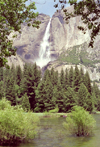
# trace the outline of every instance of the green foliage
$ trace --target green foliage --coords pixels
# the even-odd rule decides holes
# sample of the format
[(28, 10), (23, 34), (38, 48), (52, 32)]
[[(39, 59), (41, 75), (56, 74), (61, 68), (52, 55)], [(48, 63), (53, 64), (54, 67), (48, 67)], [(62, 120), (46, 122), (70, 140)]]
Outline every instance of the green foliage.
[(22, 96), (22, 107), (24, 111), (29, 111), (30, 110), (30, 106), (29, 99), (26, 93)]
[[(68, 49), (70, 50), (64, 51), (60, 54), (60, 55), (58, 59), (58, 61), (61, 61), (66, 62), (70, 64), (71, 63), (76, 65), (80, 64), (79, 63), (84, 65), (88, 67), (92, 67), (95, 68), (96, 66), (95, 65), (96, 63), (100, 63), (100, 60), (92, 60), (88, 58), (88, 52), (86, 51), (87, 45), (86, 41), (85, 43), (81, 44), (82, 45), (77, 45), (71, 48)], [(79, 50), (81, 49), (81, 50), (79, 53), (78, 50)], [(99, 69), (98, 70), (99, 72)]]
[(86, 87), (89, 93), (91, 93), (92, 89), (91, 87), (91, 83), (90, 79), (89, 74), (87, 71), (84, 76), (84, 84)]
[(73, 86), (75, 91), (78, 92), (79, 86), (80, 88), (80, 84), (81, 80), (80, 82), (81, 79), (79, 70), (77, 66), (76, 64), (74, 74)]
[(65, 87), (65, 83), (64, 72), (62, 68), (60, 75), (60, 83), (63, 89)]
[(51, 71), (47, 70), (45, 71), (44, 76), (45, 77), (41, 78), (41, 73), (38, 69), (36, 65), (25, 64), (23, 72), (19, 66), (15, 68), (13, 65), (10, 69), (5, 68), (7, 69), (0, 70), (1, 74), (0, 89), (0, 99), (2, 99), (2, 97), (6, 97), (11, 103), (11, 105), (17, 105), (22, 106), (25, 111), (31, 110), (35, 112), (42, 112), (52, 110), (56, 108), (56, 105), (58, 105), (59, 112), (70, 112), (72, 107), (76, 105), (82, 106), (83, 107), (89, 111), (100, 110), (100, 91), (95, 83), (92, 88), (91, 83), (88, 73), (84, 74), (82, 67), (79, 71), (77, 64), (75, 67), (75, 71), (72, 66), (69, 70), (67, 68), (64, 72), (63, 68), (61, 72), (58, 76), (58, 71), (55, 71), (52, 67)]
[(1, 132), (0, 135), (0, 145), (10, 145), (15, 144), (15, 145), (24, 140), (29, 141), (29, 140), (34, 138), (37, 132), (36, 133), (37, 124), (39, 121), (37, 117), (32, 113), (31, 112), (25, 113), (22, 108), (16, 107), (11, 106), (8, 101), (7, 101), (4, 99), (0, 101), (0, 131)]
[(44, 103), (45, 99), (45, 95), (44, 84), (42, 81), (38, 86), (36, 92), (35, 90), (36, 96), (35, 98), (36, 102), (36, 103), (34, 111), (37, 112), (43, 112), (45, 109), (45, 104)]
[[(94, 0), (76, 1), (78, 0), (59, 0), (59, 2), (53, 6), (56, 8), (58, 7), (59, 9), (59, 5), (61, 2), (61, 9), (63, 9), (64, 14), (65, 12), (65, 16), (64, 18), (66, 22), (67, 23), (68, 23), (70, 18), (78, 16), (78, 15), (81, 16), (81, 19), (85, 25), (86, 23), (88, 28), (89, 29), (91, 30), (91, 37), (90, 35), (91, 39), (89, 45), (89, 47), (93, 47), (93, 44), (96, 36), (99, 34), (100, 30), (100, 20), (99, 22), (100, 14), (100, 1), (98, 0), (94, 1)], [(70, 5), (73, 5), (74, 11), (72, 12), (70, 12), (66, 9), (64, 7), (66, 3), (70, 3)], [(85, 28), (87, 27), (79, 26), (78, 25), (78, 29), (80, 29), (85, 34), (87, 29)], [(54, 0), (55, 3), (56, 0)], [(88, 11), (85, 11), (86, 10)], [(95, 15), (92, 15), (93, 14)]]
[[(12, 55), (15, 55), (16, 51), (16, 48), (12, 46), (13, 42), (13, 41), (8, 39), (9, 34), (14, 31), (19, 31), (17, 32), (21, 33), (21, 24), (26, 21), (28, 26), (32, 26), (38, 28), (39, 28), (39, 26), (40, 22), (36, 20), (36, 18), (38, 15), (38, 13), (35, 13), (34, 10), (36, 10), (36, 7), (34, 2), (30, 3), (29, 6), (26, 6), (26, 4), (27, 0), (19, 0), (21, 1), (13, 0), (7, 0), (9, 1), (2, 0), (0, 4), (0, 51), (1, 49), (0, 56), (0, 67), (7, 65), (7, 60), (6, 58)], [(13, 38), (16, 36), (14, 33)]]
[(70, 116), (69, 114), (66, 120), (67, 122), (64, 123), (64, 127), (69, 130), (70, 133), (75, 135), (78, 136), (87, 136), (92, 134), (94, 126), (95, 126), (95, 121), (92, 115), (81, 107), (79, 106), (74, 106), (72, 111), (71, 112)]
[(50, 112), (48, 113), (58, 113), (59, 109), (57, 105), (56, 108), (48, 111)]
[(66, 92), (65, 93), (64, 102), (63, 106), (64, 104), (64, 109), (63, 107), (64, 112), (67, 112), (71, 110), (71, 108), (77, 104), (77, 97), (74, 91), (71, 87), (68, 87)]
[[(79, 64), (80, 62), (78, 58), (78, 54), (76, 52), (77, 46), (76, 46), (71, 50), (70, 50), (65, 53), (65, 52), (60, 55), (58, 59), (58, 60), (63, 61), (69, 63), (75, 64)], [(67, 57), (66, 55), (67, 53)]]
[(69, 85), (72, 89), (73, 85), (74, 75), (73, 67), (71, 67), (69, 71)]
[(78, 105), (84, 108), (86, 108), (86, 98), (88, 94), (88, 91), (85, 85), (82, 83), (80, 86), (79, 90), (78, 91)]

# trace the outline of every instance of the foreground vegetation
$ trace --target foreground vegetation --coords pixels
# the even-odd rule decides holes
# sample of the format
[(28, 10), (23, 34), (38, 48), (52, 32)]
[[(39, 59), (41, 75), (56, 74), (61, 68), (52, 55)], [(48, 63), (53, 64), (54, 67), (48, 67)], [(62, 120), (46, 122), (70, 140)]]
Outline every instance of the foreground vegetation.
[(72, 111), (70, 115), (68, 115), (67, 120), (66, 118), (67, 123), (64, 123), (64, 127), (68, 130), (70, 130), (68, 131), (72, 134), (75, 134), (77, 136), (88, 136), (92, 134), (93, 132), (94, 127), (95, 125), (95, 121), (92, 115), (81, 107), (79, 106), (74, 106)]
[(0, 68), (0, 98), (4, 97), (11, 102), (11, 105), (14, 106), (18, 105), (22, 107), (26, 112), (30, 110), (34, 112), (50, 112), (55, 111), (59, 113), (65, 113), (70, 112), (73, 106), (77, 105), (82, 107), (88, 111), (91, 112), (96, 111), (100, 111), (100, 91), (95, 83), (95, 81), (91, 86), (91, 81), (88, 72), (84, 73), (81, 67), (80, 71), (76, 65), (74, 70), (72, 66), (69, 70), (67, 68), (65, 71), (62, 69), (60, 74), (52, 68), (50, 72), (48, 69), (45, 72), (43, 77), (42, 78), (41, 73), (36, 64), (32, 65), (28, 64), (25, 64), (23, 71), (21, 70), (20, 66), (15, 67), (13, 66), (9, 69)]
[(10, 105), (9, 101), (5, 100), (7, 99), (4, 99), (0, 100), (0, 145), (13, 145), (13, 144), (15, 145), (23, 141), (29, 141), (30, 139), (34, 139), (34, 138), (37, 133), (36, 128), (37, 130), (37, 126), (39, 122), (39, 121), (38, 117), (31, 112), (25, 113), (22, 108), (17, 107), (17, 106), (15, 107)]

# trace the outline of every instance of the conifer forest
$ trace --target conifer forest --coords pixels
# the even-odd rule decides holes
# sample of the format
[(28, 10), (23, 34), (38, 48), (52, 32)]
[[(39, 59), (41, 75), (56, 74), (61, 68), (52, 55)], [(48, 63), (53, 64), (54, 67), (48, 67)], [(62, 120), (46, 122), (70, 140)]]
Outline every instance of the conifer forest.
[(12, 65), (13, 66), (9, 69), (5, 68), (0, 68), (0, 98), (1, 100), (4, 96), (7, 100), (11, 101), (11, 106), (19, 105), (26, 111), (30, 110), (34, 112), (48, 112), (53, 109), (58, 108), (59, 112), (70, 112), (72, 107), (76, 105), (83, 107), (85, 109), (90, 112), (95, 111), (100, 111), (100, 91), (98, 87), (94, 81), (91, 85), (91, 81), (88, 72), (84, 73), (81, 67), (80, 71), (76, 65), (74, 70), (72, 66), (69, 70), (67, 68), (65, 71), (62, 69), (60, 74), (52, 68), (51, 70), (46, 70), (44, 74), (45, 75), (42, 75), (36, 64), (30, 65), (32, 64), (26, 64), (25, 63), (23, 71), (20, 66), (17, 66), (16, 68)]

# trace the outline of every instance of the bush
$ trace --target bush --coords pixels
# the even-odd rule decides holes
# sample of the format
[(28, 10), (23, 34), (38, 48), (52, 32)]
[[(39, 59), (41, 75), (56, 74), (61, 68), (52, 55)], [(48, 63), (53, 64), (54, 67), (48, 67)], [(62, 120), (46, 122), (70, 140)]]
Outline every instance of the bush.
[[(9, 145), (16, 144), (23, 141), (28, 141), (29, 139), (33, 139), (35, 136), (37, 132), (36, 130), (37, 126), (37, 124), (39, 121), (37, 117), (31, 112), (29, 112), (25, 113), (22, 108), (16, 107), (11, 106), (8, 101), (7, 101), (4, 99), (0, 101), (0, 107), (1, 108), (3, 108), (3, 109), (0, 110), (0, 145)], [(4, 104), (4, 102), (6, 107), (4, 109)], [(6, 105), (7, 103), (8, 105), (8, 106)], [(3, 104), (3, 107), (1, 107), (2, 106)]]
[(49, 110), (49, 113), (58, 113), (59, 110), (58, 105), (55, 109)]
[(66, 122), (63, 124), (66, 129), (68, 129), (71, 134), (75, 134), (77, 136), (87, 136), (92, 134), (94, 126), (95, 126), (95, 121), (91, 114), (85, 110), (83, 110), (85, 109), (79, 106), (74, 106), (72, 111), (71, 114), (72, 115), (70, 115), (66, 118), (67, 124)]

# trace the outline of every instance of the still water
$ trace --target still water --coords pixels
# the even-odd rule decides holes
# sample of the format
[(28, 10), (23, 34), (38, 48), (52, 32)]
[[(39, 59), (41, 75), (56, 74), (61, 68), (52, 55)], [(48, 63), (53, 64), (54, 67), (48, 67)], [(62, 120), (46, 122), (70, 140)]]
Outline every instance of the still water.
[(41, 123), (40, 123), (42, 127), (39, 132), (39, 135), (31, 142), (33, 143), (21, 144), (18, 146), (16, 147), (99, 147), (100, 145), (100, 114), (96, 114), (92, 116), (95, 118), (96, 122), (96, 126), (94, 131), (94, 135), (90, 137), (77, 137), (69, 135), (65, 129), (63, 128), (62, 123), (67, 119), (65, 118), (45, 118), (41, 119)]

